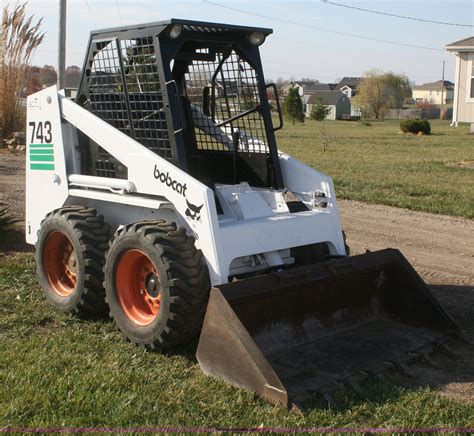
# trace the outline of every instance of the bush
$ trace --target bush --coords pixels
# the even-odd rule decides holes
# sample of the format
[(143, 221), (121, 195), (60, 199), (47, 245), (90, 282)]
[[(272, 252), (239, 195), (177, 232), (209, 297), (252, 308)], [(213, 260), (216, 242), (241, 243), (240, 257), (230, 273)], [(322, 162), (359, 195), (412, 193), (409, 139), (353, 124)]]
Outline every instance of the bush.
[(431, 133), (431, 129), (430, 124), (427, 120), (415, 119), (408, 119), (400, 122), (400, 128), (402, 132), (406, 133), (410, 132), (411, 133), (418, 134), (420, 131), (427, 135)]
[(314, 120), (321, 121), (325, 119), (329, 114), (331, 111), (330, 107), (328, 107), (326, 101), (322, 98), (316, 98), (312, 106), (312, 111), (311, 109), (310, 117)]
[(4, 239), (7, 235), (12, 226), (18, 221), (12, 217), (8, 207), (2, 207), (4, 208), (0, 208), (0, 240)]

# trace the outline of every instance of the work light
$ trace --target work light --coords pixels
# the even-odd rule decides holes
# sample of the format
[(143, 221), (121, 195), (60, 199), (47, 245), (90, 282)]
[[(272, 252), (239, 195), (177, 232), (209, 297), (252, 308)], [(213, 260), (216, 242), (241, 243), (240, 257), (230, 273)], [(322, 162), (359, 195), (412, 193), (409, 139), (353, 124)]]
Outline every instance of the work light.
[(264, 33), (260, 32), (254, 32), (250, 34), (249, 39), (250, 43), (254, 46), (259, 46), (265, 41), (265, 37)]
[(172, 26), (170, 30), (169, 35), (171, 39), (177, 39), (181, 34), (183, 30), (183, 25), (181, 24), (176, 24)]

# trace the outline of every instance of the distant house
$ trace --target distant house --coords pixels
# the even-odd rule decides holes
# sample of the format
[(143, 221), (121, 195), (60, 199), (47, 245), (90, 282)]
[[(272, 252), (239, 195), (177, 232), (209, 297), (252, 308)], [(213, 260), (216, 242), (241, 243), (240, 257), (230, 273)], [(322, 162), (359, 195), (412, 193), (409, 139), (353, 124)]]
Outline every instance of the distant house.
[(456, 125), (460, 122), (467, 122), (471, 123), (471, 132), (474, 132), (474, 36), (448, 44), (445, 48), (456, 56), (455, 87), (454, 91), (453, 112), (453, 124)]
[(293, 87), (297, 88), (303, 103), (303, 112), (307, 113), (307, 107), (308, 101), (313, 94), (323, 91), (330, 91), (335, 88), (336, 84), (321, 83), (318, 81), (294, 81), (287, 84), (282, 87), (280, 92), (280, 96), (282, 100), (288, 95), (288, 91)]
[(346, 115), (351, 115), (351, 103), (349, 97), (339, 90), (324, 90), (315, 92), (308, 98), (306, 105), (305, 115), (309, 117), (313, 107), (313, 105), (319, 101), (319, 99), (323, 100), (330, 111), (326, 118), (330, 120), (342, 119)]
[(306, 96), (312, 95), (316, 92), (321, 91), (329, 91), (335, 88), (336, 84), (331, 84), (321, 83), (318, 81), (294, 81), (287, 84), (282, 87), (280, 92), (282, 97), (286, 97), (290, 88), (295, 87), (297, 88), (300, 96), (302, 99)]
[(358, 77), (345, 77), (337, 84), (335, 89), (339, 90), (345, 94), (351, 99), (357, 94), (357, 90), (359, 86), (363, 79), (364, 78)]
[(454, 83), (446, 80), (443, 82), (440, 80), (435, 82), (412, 86), (413, 98), (417, 103), (423, 102), (433, 104), (440, 105), (441, 103), (446, 104), (452, 103), (454, 98)]
[(351, 110), (350, 114), (353, 116), (361, 116), (361, 110), (352, 104), (352, 100), (357, 94), (359, 86), (363, 79), (364, 78), (358, 77), (345, 77), (336, 85), (335, 89), (339, 90), (345, 94), (350, 100), (351, 104)]

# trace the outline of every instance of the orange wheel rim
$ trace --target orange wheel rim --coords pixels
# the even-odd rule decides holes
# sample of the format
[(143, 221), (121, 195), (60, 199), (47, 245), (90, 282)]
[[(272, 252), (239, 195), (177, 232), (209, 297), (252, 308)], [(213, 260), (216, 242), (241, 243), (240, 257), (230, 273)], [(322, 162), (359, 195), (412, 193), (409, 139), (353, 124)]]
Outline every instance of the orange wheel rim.
[(66, 297), (70, 295), (75, 291), (77, 284), (77, 274), (78, 264), (77, 255), (69, 238), (63, 233), (59, 231), (53, 231), (47, 238), (44, 246), (43, 257), (43, 269), (52, 288), (59, 296)]
[(161, 301), (159, 275), (153, 263), (146, 254), (139, 250), (135, 249), (131, 249), (122, 254), (118, 263), (116, 271), (116, 286), (119, 302), (127, 317), (137, 325), (145, 326), (151, 324), (158, 315), (160, 309)]

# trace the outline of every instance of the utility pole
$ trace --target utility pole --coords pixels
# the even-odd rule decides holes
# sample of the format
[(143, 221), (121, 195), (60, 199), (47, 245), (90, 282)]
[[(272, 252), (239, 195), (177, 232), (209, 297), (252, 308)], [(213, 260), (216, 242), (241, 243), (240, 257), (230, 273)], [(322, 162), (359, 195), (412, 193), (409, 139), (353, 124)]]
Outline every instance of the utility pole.
[(444, 97), (444, 86), (445, 68), (445, 61), (443, 60), (442, 74), (441, 89), (441, 96), (440, 115), (440, 119), (442, 119), (443, 115)]
[(64, 89), (65, 85), (65, 74), (66, 52), (66, 20), (67, 0), (59, 0), (59, 30), (58, 53), (58, 72), (57, 77), (58, 79), (57, 83), (59, 89)]

